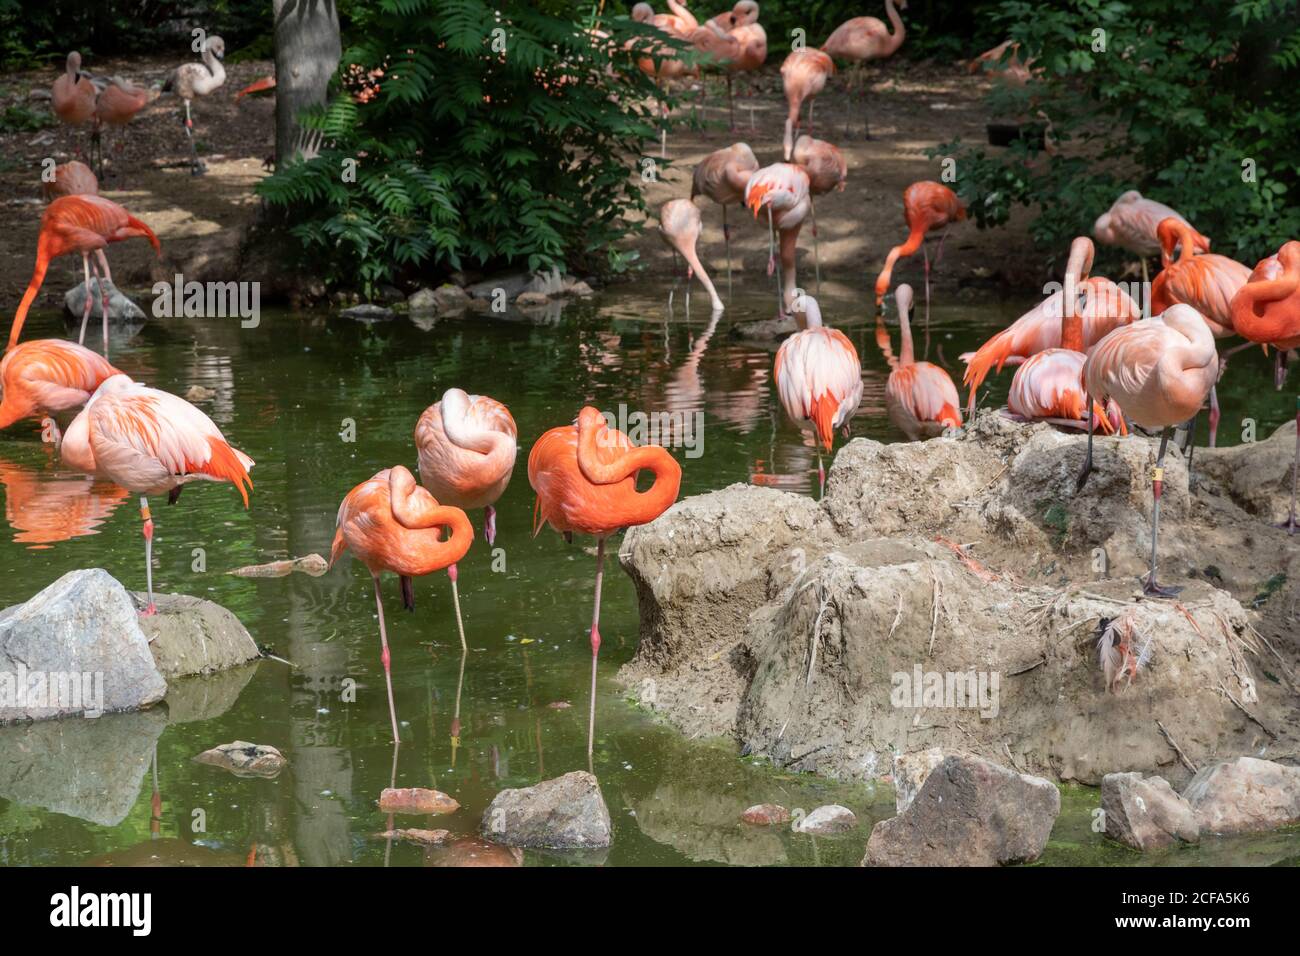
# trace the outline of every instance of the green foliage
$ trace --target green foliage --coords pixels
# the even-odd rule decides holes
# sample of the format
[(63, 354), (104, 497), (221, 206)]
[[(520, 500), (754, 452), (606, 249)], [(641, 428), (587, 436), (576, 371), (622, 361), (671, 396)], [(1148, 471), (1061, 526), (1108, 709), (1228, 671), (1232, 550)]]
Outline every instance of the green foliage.
[(648, 29), (621, 17), (600, 22), (610, 41), (596, 46), (585, 31), (591, 8), (557, 0), (541, 3), (507, 0), (495, 10), (482, 0), (380, 0), (357, 16), (355, 34), (345, 50), (329, 106), (303, 119), (325, 144), (314, 158), (285, 165), (258, 187), (270, 206), (281, 210), (316, 271), (332, 282), (367, 288), (425, 270), (514, 263), (533, 269), (564, 265), (621, 266), (611, 245), (631, 231), (625, 213), (644, 209), (637, 160), (644, 142), (658, 132), (651, 97), (657, 90), (622, 48), (629, 42), (644, 50)]
[(33, 131), (38, 130), (54, 125), (54, 121), (50, 114), (35, 112), (20, 104), (8, 106), (0, 115), (0, 133)]
[(994, 13), (1002, 35), (1013, 38), (1041, 70), (1026, 88), (1000, 84), (989, 97), (995, 114), (1039, 126), (1048, 117), (1061, 154), (1049, 158), (1029, 139), (999, 149), (956, 141), (932, 149), (929, 155), (956, 157), (959, 189), (981, 227), (1002, 224), (1017, 204), (1037, 209), (1032, 235), (1043, 246), (1059, 252), (1075, 234), (1090, 234), (1093, 221), (1125, 190), (1134, 188), (1179, 210), (1215, 241), (1214, 249), (1251, 264), (1300, 232), (1300, 159), (1293, 149), (1300, 135), (1300, 0), (1238, 0), (1230, 4), (1206, 4), (1198, 0), (1069, 0), (1052, 9), (1020, 0), (1004, 0)]

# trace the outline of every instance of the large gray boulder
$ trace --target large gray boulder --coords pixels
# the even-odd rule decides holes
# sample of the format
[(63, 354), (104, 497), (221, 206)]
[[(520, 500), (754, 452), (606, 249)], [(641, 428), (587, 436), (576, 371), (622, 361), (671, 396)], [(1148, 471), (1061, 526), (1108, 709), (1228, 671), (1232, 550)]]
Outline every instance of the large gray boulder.
[(482, 820), (482, 834), (497, 843), (511, 846), (565, 849), (588, 849), (608, 847), (611, 841), (611, 822), (598, 782), (592, 774), (578, 771), (525, 788), (500, 791), (485, 811)]
[[(257, 659), (260, 653), (255, 641), (233, 613), (220, 605), (194, 596), (175, 594), (155, 594), (156, 615), (139, 618), (139, 626), (151, 643), (151, 650), (158, 669), (166, 679), (192, 675), (206, 675)], [(147, 594), (132, 592), (135, 607), (142, 609), (147, 606)]]
[(1141, 851), (1165, 848), (1177, 842), (1194, 843), (1199, 841), (1200, 828), (1191, 806), (1160, 776), (1143, 777), (1140, 772), (1107, 774), (1103, 779), (1101, 787), (1101, 802), (1107, 836)]
[(1234, 760), (1220, 762), (1200, 770), (1184, 789), (1183, 795), (1190, 805), (1202, 830), (1217, 835), (1226, 835), (1259, 832), (1300, 823), (1300, 768), (1251, 757), (1241, 757)]
[(1034, 861), (1042, 854), (1060, 808), (1060, 794), (1052, 783), (1039, 777), (1022, 774), (972, 755), (949, 755), (930, 774), (907, 810), (874, 826), (868, 843), (863, 866), (991, 866)]
[(87, 715), (143, 708), (162, 699), (168, 687), (155, 665), (133, 601), (119, 582), (102, 569), (70, 571), (23, 604), (0, 611), (0, 723), (65, 716)]
[[(101, 322), (101, 281), (109, 296), (108, 316), (111, 324), (136, 325), (146, 320), (147, 316), (143, 309), (118, 289), (112, 281), (91, 277), (89, 285), (89, 292), (91, 299), (90, 323), (87, 334), (88, 339), (97, 322)], [(64, 303), (67, 311), (74, 319), (81, 321), (86, 301), (88, 285), (84, 282), (69, 290), (65, 295)]]

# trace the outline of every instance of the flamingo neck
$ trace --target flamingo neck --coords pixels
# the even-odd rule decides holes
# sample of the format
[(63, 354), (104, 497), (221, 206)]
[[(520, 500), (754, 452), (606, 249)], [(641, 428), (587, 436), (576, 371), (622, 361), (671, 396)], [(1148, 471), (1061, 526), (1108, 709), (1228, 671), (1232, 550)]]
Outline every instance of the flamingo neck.
[(900, 15), (895, 7), (894, 0), (885, 0), (887, 17), (892, 25), (893, 31), (889, 36), (889, 41), (886, 48), (891, 54), (901, 47), (905, 37), (905, 28)]
[(1077, 240), (1072, 246), (1062, 291), (1062, 314), (1061, 347), (1068, 350), (1084, 352), (1083, 324), (1080, 303), (1081, 295), (1085, 293), (1083, 285), (1088, 279), (1093, 259), (1093, 246), (1089, 240)]
[(598, 485), (616, 484), (636, 475), (643, 468), (653, 472), (653, 485), (643, 493), (633, 489), (623, 502), (623, 507), (615, 516), (615, 525), (619, 527), (647, 522), (658, 516), (675, 501), (680, 485), (681, 467), (663, 447), (649, 445), (623, 450), (615, 462), (600, 461), (597, 445), (602, 441), (612, 443), (615, 439), (603, 417), (593, 410), (590, 416), (585, 408), (578, 425), (579, 433), (577, 459), (580, 471), (587, 480)]
[(899, 310), (900, 336), (900, 352), (897, 364), (901, 367), (915, 364), (913, 341), (909, 319), (909, 308), (900, 305)]

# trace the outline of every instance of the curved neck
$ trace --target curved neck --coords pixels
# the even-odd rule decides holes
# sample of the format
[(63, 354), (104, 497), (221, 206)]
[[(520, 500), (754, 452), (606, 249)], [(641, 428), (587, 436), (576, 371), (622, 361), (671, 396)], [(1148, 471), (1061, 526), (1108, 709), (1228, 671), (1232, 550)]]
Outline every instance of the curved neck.
[(584, 409), (579, 418), (577, 459), (580, 471), (587, 480), (598, 485), (615, 484), (635, 475), (643, 468), (653, 472), (654, 478), (652, 486), (644, 492), (633, 491), (627, 511), (619, 525), (646, 522), (666, 510), (676, 499), (680, 485), (681, 467), (666, 450), (656, 444), (625, 449), (614, 462), (600, 461), (599, 448), (601, 444), (614, 445), (616, 433), (611, 433), (603, 416), (594, 409)]
[(900, 15), (895, 8), (894, 0), (885, 0), (886, 12), (893, 29), (889, 39), (888, 49), (891, 53), (897, 51), (905, 39), (905, 29)]
[(444, 395), (442, 401), (442, 422), (445, 433), (454, 444), (464, 449), (488, 455), (512, 453), (514, 442), (506, 435), (494, 429), (477, 428), (467, 422), (471, 404), (469, 396), (460, 389), (450, 389)]
[(7, 349), (11, 349), (17, 344), (29, 310), (43, 283), (51, 256), (49, 252), (48, 234), (43, 232), (38, 240), (37, 257), (33, 274), (14, 317)]
[(908, 366), (915, 363), (913, 341), (910, 329), (909, 316), (910, 303), (899, 302), (900, 346), (900, 353), (898, 361), (899, 366)]
[(692, 31), (698, 28), (698, 21), (690, 11), (677, 0), (667, 0), (667, 5), (670, 10), (685, 23), (687, 31)]
[(1238, 293), (1256, 302), (1269, 302), (1282, 300), (1295, 294), (1300, 285), (1300, 246), (1297, 246), (1296, 255), (1291, 255), (1290, 248), (1295, 243), (1289, 242), (1280, 249), (1277, 258), (1283, 274), (1275, 279), (1248, 281)]
[[(390, 469), (389, 480), (390, 509), (393, 519), (402, 527), (411, 531), (438, 530), (431, 542), (426, 542), (426, 549), (435, 559), (441, 552), (450, 555), (463, 554), (473, 536), (472, 525), (464, 511), (457, 507), (440, 505), (429, 492), (417, 484), (411, 472), (401, 466)], [(442, 528), (449, 531), (449, 538), (444, 540), (441, 534)]]
[(1062, 309), (1061, 348), (1079, 352), (1084, 352), (1084, 342), (1081, 300), (1085, 292), (1082, 283), (1086, 281), (1090, 272), (1093, 256), (1093, 247), (1091, 241), (1082, 238), (1076, 240), (1072, 247), (1066, 270), (1062, 293)]

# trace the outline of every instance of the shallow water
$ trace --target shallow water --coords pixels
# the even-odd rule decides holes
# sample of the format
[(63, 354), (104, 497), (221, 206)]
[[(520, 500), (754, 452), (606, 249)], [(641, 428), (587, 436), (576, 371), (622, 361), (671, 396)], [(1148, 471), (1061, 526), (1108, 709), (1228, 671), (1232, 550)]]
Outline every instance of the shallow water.
[[(231, 568), (329, 550), (338, 502), (352, 486), (395, 462), (414, 467), (412, 432), (420, 412), (451, 385), (489, 394), (510, 406), (520, 430), (520, 456), (512, 484), (499, 504), (497, 565), (481, 537), (460, 566), (460, 594), (470, 651), (462, 663), (445, 574), (416, 581), (416, 612), (401, 613), (394, 580), (384, 582), (397, 704), (404, 741), (396, 755), (395, 785), (438, 787), (463, 805), (450, 817), (398, 817), (397, 826), (446, 828), (469, 839), (494, 793), (584, 767), (593, 542), (566, 543), (551, 531), (529, 538), (533, 498), (526, 476), (527, 449), (544, 429), (571, 421), (581, 405), (704, 414), (698, 458), (679, 448), (685, 496), (748, 480), (809, 494), (816, 482), (816, 453), (784, 419), (770, 383), (774, 346), (736, 340), (731, 324), (771, 314), (769, 294), (737, 294), (716, 326), (695, 294), (688, 317), (680, 286), (668, 311), (668, 286), (643, 282), (539, 318), (470, 316), (421, 327), (405, 318), (369, 326), (336, 317), (265, 312), (257, 329), (241, 329), (236, 320), (155, 320), (115, 349), (114, 362), (133, 377), (180, 394), (198, 384), (216, 393), (201, 405), (235, 444), (257, 459), (251, 511), (226, 486), (191, 486), (175, 508), (155, 499), (155, 588), (205, 596), (235, 611), (257, 640), (294, 666), (269, 660), (212, 678), (175, 682), (167, 704), (143, 713), (0, 728), (0, 864), (165, 863), (244, 865), (253, 849), (262, 863), (437, 865), (515, 857), (465, 841), (431, 852), (374, 837), (389, 826), (375, 801), (395, 775), (370, 578), (352, 561), (319, 578), (244, 579), (225, 574)], [(857, 864), (871, 825), (894, 811), (891, 788), (838, 784), (741, 760), (729, 743), (685, 740), (626, 702), (611, 677), (636, 649), (637, 618), (632, 584), (611, 560), (605, 582), (595, 768), (615, 825), (614, 844), (604, 853), (581, 856), (527, 851), (524, 864)], [(17, 603), (75, 567), (104, 566), (133, 590), (145, 585), (135, 498), (62, 469), (28, 422), (0, 436), (7, 530), (0, 544), (0, 606)], [(1043, 863), (1270, 863), (1300, 859), (1300, 834), (1223, 842), (1150, 860), (1108, 844), (1090, 829), (1096, 791), (1065, 787), (1064, 808)], [(1261, 437), (1291, 417), (1294, 398), (1272, 391), (1268, 362), (1254, 350), (1237, 356), (1223, 389), (1223, 444), (1240, 441), (1239, 419), (1254, 417)], [(882, 407), (887, 368), (866, 321), (867, 295), (847, 291), (821, 297), (828, 322), (846, 328), (863, 357), (867, 387), (853, 433), (897, 441)], [(930, 358), (949, 363), (1027, 308), (1026, 302), (935, 305)], [(739, 826), (739, 811), (761, 801), (805, 809), (836, 801), (859, 813), (860, 829), (833, 840)], [(203, 749), (237, 739), (275, 745), (290, 763), (275, 780), (247, 780), (191, 761)], [(47, 313), (29, 322), (30, 337), (65, 334), (61, 319)], [(359, 684), (355, 704), (341, 699), (349, 678)], [(1010, 373), (994, 382), (993, 400), (1002, 400)]]

